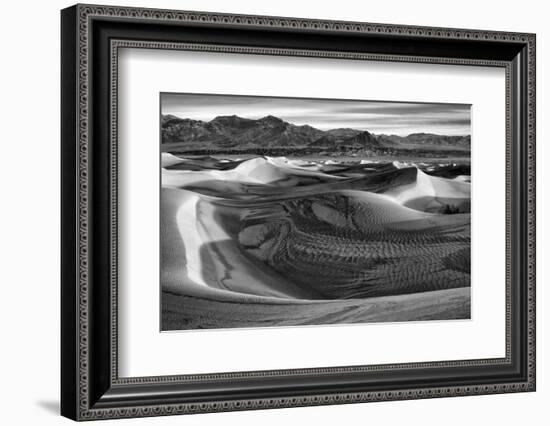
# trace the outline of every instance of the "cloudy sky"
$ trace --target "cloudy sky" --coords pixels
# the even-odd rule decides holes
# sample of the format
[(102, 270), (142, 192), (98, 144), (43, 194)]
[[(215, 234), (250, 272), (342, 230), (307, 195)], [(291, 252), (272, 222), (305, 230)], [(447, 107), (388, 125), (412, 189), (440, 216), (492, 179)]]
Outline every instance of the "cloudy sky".
[(338, 128), (354, 128), (369, 131), (376, 134), (380, 133), (402, 135), (421, 132), (451, 135), (470, 135), (470, 105), (462, 104), (449, 104), (336, 100), (242, 96), (199, 94), (182, 94), (162, 93), (161, 98), (161, 114), (172, 114), (181, 118), (209, 121), (217, 116), (236, 115), (246, 118), (257, 119), (270, 114), (297, 125), (307, 124), (322, 130)]

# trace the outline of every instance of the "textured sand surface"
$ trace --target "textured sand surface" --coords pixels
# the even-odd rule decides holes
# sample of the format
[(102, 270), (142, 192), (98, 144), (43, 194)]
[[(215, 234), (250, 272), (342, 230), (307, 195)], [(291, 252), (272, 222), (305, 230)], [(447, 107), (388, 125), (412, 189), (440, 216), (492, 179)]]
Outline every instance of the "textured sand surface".
[(470, 178), (462, 174), (446, 178), (436, 176), (439, 165), (422, 168), (407, 164), (358, 162), (343, 164), (331, 160), (326, 162), (261, 157), (233, 161), (210, 158), (185, 158), (162, 153), (161, 234), (162, 328), (166, 330), (235, 327), (470, 318)]

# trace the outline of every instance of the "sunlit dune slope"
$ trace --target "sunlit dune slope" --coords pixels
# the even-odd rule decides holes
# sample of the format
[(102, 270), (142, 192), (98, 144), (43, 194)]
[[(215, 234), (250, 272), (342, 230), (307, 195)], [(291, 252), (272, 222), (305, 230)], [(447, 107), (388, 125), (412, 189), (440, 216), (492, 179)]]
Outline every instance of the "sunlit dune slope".
[[(237, 299), (242, 295), (250, 295), (291, 299), (316, 298), (317, 294), (312, 291), (305, 291), (272, 271), (266, 271), (266, 267), (243, 254), (231, 225), (232, 221), (239, 220), (239, 213), (228, 208), (225, 213), (215, 212), (216, 207), (208, 201), (189, 191), (167, 188), (163, 188), (161, 194), (161, 278), (164, 288), (179, 292), (204, 296), (213, 294), (221, 298)], [(213, 217), (220, 214), (227, 223), (222, 227)]]

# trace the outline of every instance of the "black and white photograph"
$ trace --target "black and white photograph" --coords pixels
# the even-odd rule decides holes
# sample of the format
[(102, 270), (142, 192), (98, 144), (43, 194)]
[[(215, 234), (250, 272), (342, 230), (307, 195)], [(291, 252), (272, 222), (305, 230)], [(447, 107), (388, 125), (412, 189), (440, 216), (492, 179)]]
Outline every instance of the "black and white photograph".
[[(427, 426), (444, 419), (455, 425), (475, 424), (484, 412), (501, 425), (521, 424), (543, 413), (549, 369), (537, 362), (547, 345), (536, 345), (537, 334), (547, 335), (548, 311), (536, 304), (547, 296), (535, 283), (544, 257), (548, 221), (536, 221), (550, 205), (543, 195), (549, 172), (543, 167), (549, 144), (535, 144), (547, 123), (537, 119), (538, 77), (546, 75), (544, 46), (550, 39), (541, 11), (528, 2), (512, 9), (470, 2), (442, 12), (435, 1), (334, 5), (316, 2), (232, 3), (206, 0), (178, 11), (173, 5), (62, 5), (61, 13), (40, 6), (31, 32), (15, 31), (15, 51), (38, 34), (42, 42), (25, 49), (37, 55), (16, 55), (7, 70), (24, 78), (6, 78), (11, 119), (7, 121), (7, 190), (16, 196), (4, 224), (15, 235), (9, 246), (7, 287), (25, 291), (7, 299), (9, 323), (22, 361), (39, 350), (41, 361), (15, 368), (6, 388), (23, 396), (12, 403), (13, 418), (26, 423), (59, 424), (59, 415), (75, 421), (162, 417), (164, 423), (177, 414), (201, 422), (248, 424), (281, 424), (281, 413), (294, 425), (312, 420), (329, 425), (365, 414), (375, 422)], [(16, 142), (33, 128), (42, 130), (32, 149)], [(57, 57), (51, 68), (40, 66), (38, 80), (20, 72), (31, 63), (46, 64)], [(38, 101), (56, 104), (56, 89), (60, 108), (33, 108)], [(48, 411), (52, 421), (33, 422)], [(60, 135), (58, 150), (50, 145)]]
[(161, 330), (180, 330), (470, 319), (470, 299), (471, 105), (459, 104), (370, 101), (176, 93), (160, 93), (161, 194), (160, 198)]

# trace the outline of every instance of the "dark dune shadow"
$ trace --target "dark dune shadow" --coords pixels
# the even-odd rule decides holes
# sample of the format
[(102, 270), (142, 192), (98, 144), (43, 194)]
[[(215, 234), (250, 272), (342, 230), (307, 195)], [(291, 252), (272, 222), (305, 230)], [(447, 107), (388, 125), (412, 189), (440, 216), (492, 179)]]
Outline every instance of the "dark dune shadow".
[(471, 176), (471, 164), (459, 164), (457, 165), (451, 165), (438, 167), (433, 170), (429, 168), (423, 168), (425, 173), (433, 176), (446, 178), (449, 179), (453, 179), (460, 175), (466, 175)]
[[(338, 299), (356, 299), (413, 293), (470, 286), (469, 266), (459, 255), (456, 262), (454, 253), (462, 249), (469, 250), (470, 242), (468, 223), (470, 219), (463, 216), (457, 225), (431, 223), (433, 219), (419, 219), (400, 223), (400, 228), (392, 228), (387, 225), (363, 223), (359, 220), (370, 214), (363, 204), (358, 204), (348, 197), (334, 194), (325, 194), (278, 202), (265, 202), (254, 210), (257, 217), (251, 218), (244, 207), (239, 210), (218, 206), (210, 218), (226, 231), (230, 239), (203, 244), (200, 249), (202, 273), (217, 288), (229, 290), (241, 289), (244, 293), (261, 296), (271, 295), (299, 299), (333, 300)], [(334, 224), (320, 219), (313, 211), (313, 207), (321, 205), (340, 213), (340, 224)], [(246, 277), (248, 282), (236, 283), (235, 276)], [(224, 271), (224, 276), (216, 275), (216, 270)], [(243, 230), (254, 230), (243, 237)], [(240, 211), (240, 219), (235, 216), (235, 210)], [(231, 282), (231, 289), (225, 286), (224, 282)], [(415, 223), (423, 228), (415, 230)]]
[(240, 248), (238, 242), (230, 240), (212, 242), (201, 245), (199, 251), (203, 276), (212, 288), (233, 292), (236, 296), (243, 295), (266, 297), (275, 297), (290, 300), (312, 300), (325, 299), (325, 297), (316, 290), (314, 285), (295, 282), (290, 276), (281, 274), (273, 268), (250, 255)]
[(164, 167), (168, 170), (193, 171), (216, 170), (229, 170), (233, 169), (246, 160), (236, 160), (224, 162), (212, 157), (207, 156), (205, 157), (188, 158), (177, 155), (175, 156), (181, 158), (184, 162)]

